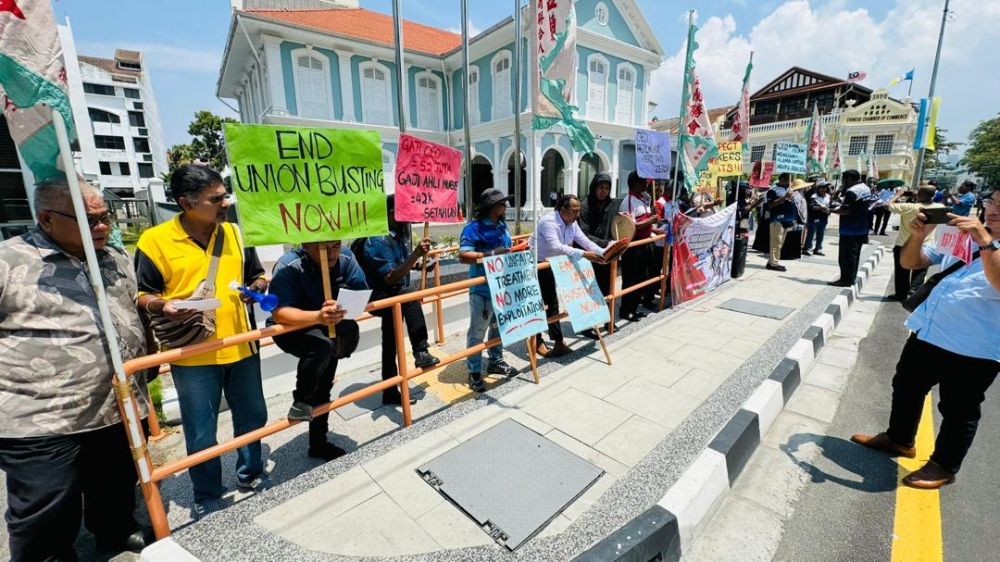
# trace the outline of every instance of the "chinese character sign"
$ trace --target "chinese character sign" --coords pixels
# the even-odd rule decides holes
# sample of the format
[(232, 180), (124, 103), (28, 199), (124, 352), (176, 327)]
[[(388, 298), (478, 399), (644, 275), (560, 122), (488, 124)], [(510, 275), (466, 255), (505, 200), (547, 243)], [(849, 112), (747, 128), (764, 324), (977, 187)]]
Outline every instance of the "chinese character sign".
[(412, 222), (459, 222), (458, 209), (458, 194), (462, 154), (458, 150), (401, 133), (398, 151), (396, 171), (396, 198), (395, 217), (397, 221)]
[(670, 179), (671, 169), (671, 151), (669, 134), (651, 130), (635, 129), (636, 171), (640, 177), (654, 179)]
[(522, 251), (484, 258), (483, 262), (490, 291), (492, 304), (503, 345), (510, 345), (540, 333), (548, 327), (544, 307), (537, 278), (537, 272), (532, 252)]
[(383, 180), (381, 141), (378, 132), (369, 131), (257, 125), (225, 124), (224, 130), (232, 172), (232, 187), (237, 200), (245, 242), (249, 246), (323, 241), (383, 235), (388, 233), (386, 204)]
[(610, 318), (609, 310), (597, 283), (593, 266), (587, 259), (573, 259), (568, 256), (557, 256), (548, 258), (554, 277), (559, 298), (567, 310), (574, 331), (579, 332), (609, 322)]

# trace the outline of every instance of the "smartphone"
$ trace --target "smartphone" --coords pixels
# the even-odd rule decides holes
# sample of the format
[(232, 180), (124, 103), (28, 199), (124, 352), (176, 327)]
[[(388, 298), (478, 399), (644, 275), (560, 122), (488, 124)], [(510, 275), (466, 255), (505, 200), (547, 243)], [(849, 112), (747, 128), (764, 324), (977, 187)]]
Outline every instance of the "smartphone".
[(928, 224), (947, 224), (951, 219), (946, 215), (951, 211), (947, 208), (941, 207), (939, 208), (926, 208), (920, 211), (926, 218), (925, 223)]

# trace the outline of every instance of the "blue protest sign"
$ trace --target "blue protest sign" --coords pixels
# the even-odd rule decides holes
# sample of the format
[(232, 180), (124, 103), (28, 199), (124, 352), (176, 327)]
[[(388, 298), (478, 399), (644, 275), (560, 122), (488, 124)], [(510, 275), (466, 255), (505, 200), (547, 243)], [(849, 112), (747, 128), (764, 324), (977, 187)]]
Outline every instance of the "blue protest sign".
[(775, 167), (775, 172), (779, 173), (806, 174), (806, 154), (807, 148), (805, 144), (785, 142), (776, 142)]
[(651, 130), (635, 129), (636, 171), (640, 177), (652, 179), (671, 179), (671, 159), (670, 134)]
[(572, 259), (567, 256), (556, 256), (548, 258), (555, 280), (558, 296), (568, 313), (574, 331), (579, 332), (611, 321), (609, 310), (597, 283), (593, 267), (587, 259)]
[(529, 250), (485, 258), (483, 262), (490, 291), (492, 304), (503, 344), (510, 345), (540, 333), (547, 328), (544, 306), (541, 296), (533, 254)]

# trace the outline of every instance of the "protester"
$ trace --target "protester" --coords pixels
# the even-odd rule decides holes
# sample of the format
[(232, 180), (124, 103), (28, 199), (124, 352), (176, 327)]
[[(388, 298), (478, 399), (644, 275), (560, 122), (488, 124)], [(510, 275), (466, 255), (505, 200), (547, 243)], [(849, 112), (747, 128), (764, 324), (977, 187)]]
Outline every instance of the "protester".
[[(603, 262), (602, 255), (605, 249), (590, 240), (580, 229), (576, 221), (582, 210), (581, 201), (574, 195), (563, 195), (557, 200), (555, 211), (540, 218), (537, 222), (536, 232), (532, 234), (530, 246), (536, 249), (538, 262), (541, 263), (551, 257), (565, 255), (575, 259), (583, 258), (597, 263)], [(538, 280), (542, 298), (545, 305), (547, 319), (560, 314), (558, 296), (553, 269), (550, 267), (538, 271)], [(569, 346), (565, 344), (560, 322), (556, 321), (548, 323), (548, 333), (554, 343), (551, 350), (547, 349), (541, 334), (536, 335), (536, 350), (539, 355), (550, 358), (561, 357), (571, 352)], [(570, 244), (575, 244), (581, 248), (575, 248)]]
[(769, 232), (769, 259), (765, 269), (786, 272), (787, 268), (779, 264), (781, 252), (787, 232), (795, 226), (797, 220), (798, 212), (792, 197), (792, 192), (790, 188), (790, 173), (781, 173), (777, 183), (765, 194), (765, 206), (768, 210)]
[(947, 194), (945, 203), (950, 204), (952, 213), (959, 216), (970, 216), (972, 210), (976, 204), (976, 195), (973, 190), (977, 187), (974, 182), (966, 181), (959, 186), (958, 195), (949, 193)]
[[(0, 454), (0, 468), (6, 475), (7, 507), (6, 516), (10, 561), (77, 560), (74, 545), (82, 519), (95, 538), (99, 550), (139, 552), (152, 537), (142, 531), (133, 516), (137, 475), (112, 388), (114, 369), (87, 269), (87, 262), (66, 179), (43, 182), (33, 191), (37, 225), (23, 235), (0, 242), (0, 350)], [(123, 361), (146, 354), (144, 334), (135, 304), (136, 279), (127, 253), (107, 245), (112, 219), (99, 192), (79, 179), (89, 229), (116, 328)], [(134, 378), (141, 417), (148, 416), (149, 398), (144, 377), (139, 372)]]
[[(653, 244), (653, 263), (660, 267), (663, 262), (665, 249), (668, 243), (667, 240), (671, 237), (673, 219), (679, 211), (679, 204), (673, 197), (672, 186), (670, 182), (664, 182), (665, 184), (654, 204), (654, 210), (657, 218), (657, 222), (654, 226), (652, 230), (653, 235), (666, 235), (666, 237), (655, 241)], [(667, 285), (669, 288), (669, 279)]]
[[(900, 260), (902, 250), (911, 235), (910, 224), (921, 210), (927, 208), (942, 208), (943, 205), (931, 203), (936, 190), (931, 186), (922, 186), (917, 191), (917, 203), (904, 203), (898, 202), (906, 192), (900, 191), (887, 203), (887, 209), (892, 213), (900, 215), (900, 226), (893, 250), (894, 264), (894, 293), (891, 298), (901, 302), (905, 300), (922, 286), (927, 272), (927, 268), (920, 268), (912, 270), (902, 267)], [(932, 236), (928, 236), (924, 243), (928, 244), (932, 242)]]
[(890, 210), (886, 206), (888, 199), (885, 199), (883, 194), (888, 195), (887, 189), (879, 189), (874, 193), (875, 201), (873, 208), (872, 206), (871, 212), (874, 218), (874, 223), (872, 229), (872, 234), (882, 235), (886, 235), (886, 230), (891, 214)]
[[(459, 255), (460, 263), (469, 264), (469, 279), (485, 276), (485, 269), (481, 262), (486, 257), (510, 253), (511, 241), (504, 218), (508, 202), (511, 198), (498, 188), (490, 188), (483, 191), (478, 204), (476, 220), (465, 226), (460, 236)], [(467, 336), (467, 348), (482, 344), (484, 339), (491, 340), (500, 336), (491, 302), (488, 283), (469, 288), (470, 324)], [(503, 345), (488, 348), (487, 373), (511, 377), (517, 374), (517, 370), (503, 360)], [(469, 373), (469, 387), (476, 392), (483, 392), (486, 388), (482, 376), (482, 353), (469, 355), (466, 360)]]
[(902, 479), (904, 483), (915, 488), (936, 489), (953, 481), (975, 437), (986, 392), (1000, 372), (1000, 348), (997, 344), (997, 335), (1000, 331), (1000, 190), (987, 194), (985, 224), (975, 218), (949, 214), (949, 224), (970, 235), (979, 250), (971, 264), (951, 268), (958, 258), (943, 255), (924, 242), (933, 232), (935, 225), (925, 223), (921, 212), (910, 223), (910, 236), (903, 247), (900, 260), (903, 267), (919, 270), (939, 263), (946, 274), (908, 318), (905, 324), (912, 332), (902, 351), (893, 380), (892, 406), (887, 431), (876, 435), (854, 434), (852, 441), (877, 450), (910, 458), (916, 457), (915, 439), (926, 396), (938, 384), (941, 398), (938, 406), (942, 419), (933, 452), (926, 465)]
[[(830, 214), (831, 197), (829, 193), (830, 184), (821, 179), (809, 199), (807, 222), (807, 232), (801, 255), (810, 255), (825, 256), (822, 250), (824, 237)], [(815, 240), (815, 248), (813, 245)]]
[(698, 191), (691, 198), (691, 206), (695, 209), (694, 216), (700, 218), (709, 216), (715, 213), (717, 203), (710, 193)]
[[(632, 171), (627, 178), (629, 193), (620, 205), (619, 210), (633, 219), (636, 228), (633, 240), (643, 240), (652, 236), (652, 228), (658, 219), (644, 193), (646, 181), (638, 175), (636, 171)], [(624, 289), (643, 282), (655, 276), (659, 270), (660, 264), (653, 264), (652, 250), (649, 244), (629, 248), (622, 257), (623, 277), (622, 285)], [(638, 321), (647, 315), (637, 309), (640, 304), (651, 310), (659, 310), (654, 301), (656, 288), (653, 284), (639, 290), (623, 295), (619, 311), (622, 318), (631, 321)]]
[(828, 283), (828, 285), (843, 287), (853, 286), (860, 263), (861, 247), (868, 242), (871, 191), (861, 180), (861, 174), (856, 170), (847, 170), (840, 176), (846, 188), (841, 206), (830, 212), (840, 215), (838, 260), (840, 268), (840, 279)]
[[(305, 329), (274, 336), (273, 340), (281, 350), (298, 358), (293, 403), (286, 417), (293, 421), (309, 421), (308, 456), (329, 461), (344, 455), (345, 451), (328, 440), (329, 424), (329, 413), (313, 417), (313, 408), (329, 402), (339, 360), (350, 356), (359, 344), (359, 328), (354, 320), (345, 319), (345, 312), (336, 301), (341, 289), (367, 290), (364, 273), (351, 253), (342, 251), (342, 242), (338, 241), (308, 243), (283, 255), (274, 266), (270, 292), (278, 297), (278, 304), (267, 324), (278, 324)], [(331, 299), (325, 299), (321, 266), (322, 260), (321, 252), (325, 252), (328, 258)], [(328, 328), (335, 324), (336, 336), (331, 338)]]
[[(394, 216), (395, 196), (390, 194), (387, 198), (388, 235), (361, 239), (352, 244), (358, 248), (353, 252), (364, 271), (368, 286), (373, 289), (372, 300), (389, 298), (414, 292), (410, 282), (410, 273), (417, 265), (419, 260), (430, 251), (431, 241), (425, 238), (415, 247), (415, 251), (410, 251), (409, 223), (397, 221)], [(441, 361), (429, 353), (428, 332), (420, 301), (410, 301), (401, 305), (402, 315), (405, 322), (416, 367), (425, 369), (437, 365)], [(381, 318), (382, 347), (381, 362), (382, 379), (387, 380), (398, 375), (396, 352), (395, 327), (392, 308), (376, 310), (372, 314)], [(383, 404), (401, 405), (401, 394), (399, 388), (394, 387), (383, 391), (382, 400)], [(411, 403), (415, 403), (415, 398), (410, 398)]]
[[(582, 202), (581, 212), (578, 218), (579, 228), (589, 240), (602, 247), (606, 247), (613, 241), (611, 229), (612, 222), (621, 203), (610, 198), (611, 186), (611, 176), (605, 172), (599, 172), (593, 178), (590, 185), (587, 198)], [(610, 295), (611, 286), (610, 265), (603, 263), (595, 263), (594, 268), (598, 285), (604, 296)]]
[[(224, 222), (230, 205), (221, 175), (206, 166), (193, 164), (180, 167), (170, 177), (171, 196), (183, 210), (172, 219), (145, 231), (138, 242), (135, 258), (139, 292), (139, 306), (154, 318), (178, 322), (191, 318), (196, 313), (176, 308), (175, 302), (191, 297), (204, 280), (214, 286), (214, 296), (222, 302), (215, 312), (215, 332), (203, 341), (216, 341), (251, 329), (252, 323), (245, 305), (250, 299), (228, 286), (233, 279), (258, 292), (266, 291), (268, 284), (255, 250), (243, 247), (236, 225)], [(219, 406), (223, 392), (232, 413), (234, 437), (263, 427), (267, 420), (257, 343), (228, 347), (191, 357), (174, 360), (171, 364), (172, 376), (177, 392), (188, 455), (216, 445)], [(225, 489), (222, 483), (221, 460), (217, 457), (194, 466), (188, 470), (194, 490), (195, 515), (199, 517), (217, 508)], [(236, 475), (238, 489), (251, 492), (266, 486), (266, 476), (260, 441), (237, 449)], [(214, 279), (205, 279), (220, 237), (221, 253)]]

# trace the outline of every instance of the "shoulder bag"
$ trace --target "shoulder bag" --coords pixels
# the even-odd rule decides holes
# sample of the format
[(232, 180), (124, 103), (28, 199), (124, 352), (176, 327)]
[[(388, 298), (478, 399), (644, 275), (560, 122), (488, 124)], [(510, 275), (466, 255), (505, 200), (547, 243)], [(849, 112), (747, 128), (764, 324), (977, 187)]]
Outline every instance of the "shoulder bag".
[(902, 303), (903, 308), (909, 312), (914, 312), (929, 296), (933, 290), (943, 279), (957, 271), (964, 266), (970, 265), (981, 255), (978, 251), (973, 254), (972, 261), (968, 264), (959, 260), (944, 270), (928, 278), (922, 286)]
[[(197, 311), (185, 320), (173, 320), (161, 313), (150, 313), (150, 326), (158, 342), (163, 346), (174, 349), (201, 342), (212, 336), (215, 332), (216, 310)], [(215, 293), (215, 280), (224, 244), (225, 234), (222, 225), (219, 225), (206, 278), (199, 283), (193, 293), (187, 300), (201, 300), (213, 298)]]

